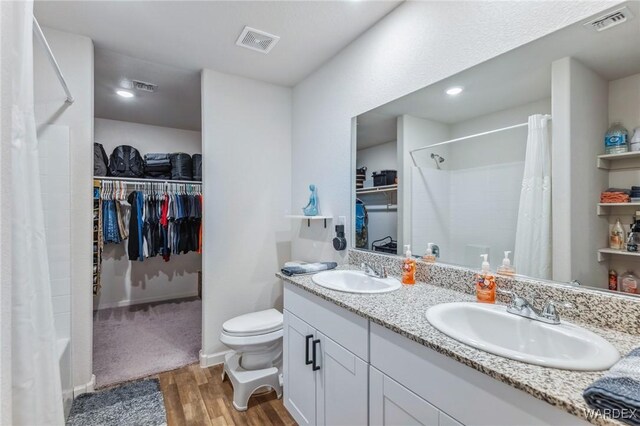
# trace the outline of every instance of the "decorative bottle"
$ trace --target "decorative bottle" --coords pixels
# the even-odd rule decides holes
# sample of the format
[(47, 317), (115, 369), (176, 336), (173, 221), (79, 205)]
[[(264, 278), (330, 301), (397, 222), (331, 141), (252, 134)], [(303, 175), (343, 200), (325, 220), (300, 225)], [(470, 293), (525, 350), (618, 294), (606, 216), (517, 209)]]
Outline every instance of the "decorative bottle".
[(476, 291), (477, 301), (483, 303), (495, 303), (496, 293), (496, 286), (495, 277), (490, 270), (490, 265), (488, 261), (488, 254), (480, 255), (483, 259), (481, 270), (476, 279)]
[(405, 245), (405, 258), (403, 262), (402, 271), (402, 284), (411, 285), (415, 284), (415, 280), (416, 262), (414, 258), (413, 260), (412, 254), (410, 249), (410, 245)]

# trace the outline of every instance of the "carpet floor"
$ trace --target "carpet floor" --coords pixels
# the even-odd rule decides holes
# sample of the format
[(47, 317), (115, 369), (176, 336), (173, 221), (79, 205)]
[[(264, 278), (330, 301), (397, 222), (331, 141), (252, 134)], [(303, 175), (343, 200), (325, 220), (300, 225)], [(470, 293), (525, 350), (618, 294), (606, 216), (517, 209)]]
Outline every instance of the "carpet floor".
[(200, 299), (183, 299), (179, 300), (94, 311), (93, 340), (93, 368), (96, 379), (96, 387), (100, 388), (175, 369), (198, 361), (198, 355), (201, 345), (202, 306)]
[(111, 389), (81, 395), (74, 400), (67, 422), (67, 426), (136, 426), (140, 425), (151, 426), (167, 425), (165, 406), (158, 379), (152, 379), (130, 383)]

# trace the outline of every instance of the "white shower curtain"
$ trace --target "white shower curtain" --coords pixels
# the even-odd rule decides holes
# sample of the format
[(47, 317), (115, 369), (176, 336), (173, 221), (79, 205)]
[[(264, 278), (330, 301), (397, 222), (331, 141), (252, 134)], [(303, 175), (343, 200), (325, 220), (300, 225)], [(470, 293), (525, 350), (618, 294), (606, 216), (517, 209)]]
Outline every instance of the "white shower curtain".
[(551, 223), (551, 151), (548, 121), (550, 117), (545, 115), (533, 115), (528, 118), (528, 135), (524, 170), (517, 222), (514, 263), (518, 273), (524, 275), (538, 278), (551, 279), (552, 232)]
[(14, 50), (3, 52), (3, 72), (9, 72), (12, 80), (9, 102), (12, 114), (11, 129), (11, 152), (12, 244), (12, 354), (11, 366), (12, 374), (12, 425), (64, 425), (61, 385), (55, 334), (41, 192), (39, 177), (38, 148), (34, 115), (34, 94), (32, 29), (33, 5), (32, 1), (12, 2), (10, 10), (12, 17), (11, 28), (3, 29), (2, 38), (8, 37)]

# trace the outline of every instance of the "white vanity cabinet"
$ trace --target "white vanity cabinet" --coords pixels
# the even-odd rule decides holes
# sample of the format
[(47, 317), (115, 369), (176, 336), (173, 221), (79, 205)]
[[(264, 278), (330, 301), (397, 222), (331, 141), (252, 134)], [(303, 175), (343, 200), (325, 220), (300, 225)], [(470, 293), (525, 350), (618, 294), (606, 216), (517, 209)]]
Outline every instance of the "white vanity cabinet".
[(310, 338), (314, 338), (315, 329), (286, 310), (284, 310), (284, 346), (283, 359), (284, 381), (284, 405), (299, 425), (316, 425), (316, 383), (317, 375), (308, 361), (311, 357), (310, 350)]
[(427, 425), (431, 426), (492, 425), (581, 425), (587, 422), (545, 402), (379, 325), (293, 285), (284, 285), (284, 405), (300, 425)]
[[(295, 289), (286, 289), (285, 294), (283, 367), (284, 365), (284, 405), (299, 425), (364, 425), (368, 423), (368, 362), (359, 356), (368, 356), (368, 321), (336, 306), (313, 296), (301, 294)], [(308, 300), (309, 296), (317, 300)], [(326, 337), (330, 333), (333, 338)]]

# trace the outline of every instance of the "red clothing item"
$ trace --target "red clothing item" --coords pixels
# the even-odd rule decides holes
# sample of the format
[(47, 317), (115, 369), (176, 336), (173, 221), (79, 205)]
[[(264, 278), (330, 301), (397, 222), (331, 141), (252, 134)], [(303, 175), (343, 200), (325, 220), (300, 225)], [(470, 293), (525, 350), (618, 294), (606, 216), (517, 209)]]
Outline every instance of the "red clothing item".
[(165, 195), (161, 211), (160, 224), (165, 227), (169, 226), (168, 225), (168, 213), (169, 199), (168, 195)]

